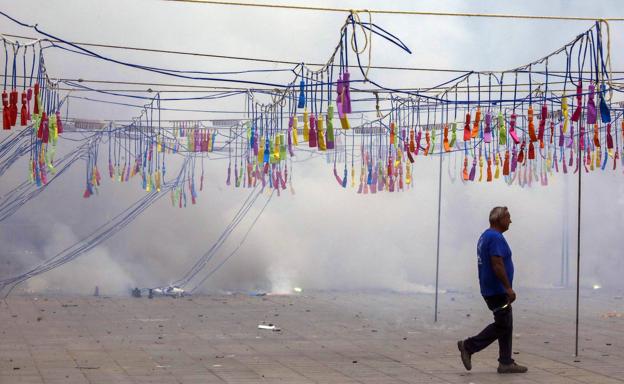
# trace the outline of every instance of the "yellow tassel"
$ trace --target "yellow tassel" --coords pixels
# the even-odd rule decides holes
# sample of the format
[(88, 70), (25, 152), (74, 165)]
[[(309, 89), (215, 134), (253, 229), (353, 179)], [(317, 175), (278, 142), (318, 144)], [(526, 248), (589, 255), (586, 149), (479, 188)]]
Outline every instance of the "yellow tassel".
[(317, 134), (318, 144), (319, 150), (324, 151), (327, 149), (325, 140), (324, 129), (324, 119), (322, 115), (319, 115), (319, 117), (317, 121)]
[(258, 164), (262, 164), (264, 161), (264, 157), (265, 141), (265, 137), (261, 138), (260, 144), (258, 150), (258, 156), (257, 158)]
[(344, 114), (342, 118), (340, 118), (341, 125), (342, 129), (350, 129), (350, 125), (349, 121), (347, 117), (347, 114)]
[(479, 159), (479, 177), (478, 181), (480, 182), (482, 181), (483, 171), (483, 159), (482, 155)]
[(550, 169), (552, 164), (552, 154), (550, 151), (547, 158), (546, 165), (547, 169)]
[(590, 151), (590, 170), (593, 171), (594, 169), (594, 162), (595, 158), (594, 153)]
[(496, 156), (496, 162), (495, 160), (496, 165), (494, 177), (496, 179), (498, 179), (500, 175), (500, 167), (499, 169), (500, 161), (500, 156)]
[(274, 141), (273, 151), (272, 158), (273, 159), (272, 163), (276, 163), (279, 162), (280, 158), (280, 153), (279, 149), (281, 144), (281, 135), (276, 135), (273, 141)]
[(155, 176), (156, 188), (157, 192), (160, 192), (161, 188), (161, 178), (160, 171), (157, 171)]
[(568, 108), (567, 98), (566, 97), (562, 97), (561, 101), (562, 109), (562, 113), (564, 121), (562, 130), (564, 134), (567, 133), (568, 125), (569, 125)]
[(303, 132), (304, 141), (309, 141), (309, 117), (307, 109), (308, 108), (304, 109), (303, 118), (304, 127)]
[(411, 164), (410, 164), (406, 166), (406, 184), (409, 185), (411, 184)]
[(292, 134), (291, 132), (292, 141), (293, 145), (297, 146), (298, 144), (298, 119), (296, 115), (295, 115), (293, 119)]

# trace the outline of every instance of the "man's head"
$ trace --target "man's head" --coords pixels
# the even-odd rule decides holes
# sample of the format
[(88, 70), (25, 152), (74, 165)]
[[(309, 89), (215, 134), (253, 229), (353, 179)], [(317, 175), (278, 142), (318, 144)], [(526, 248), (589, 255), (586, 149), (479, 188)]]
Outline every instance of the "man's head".
[(512, 223), (509, 211), (508, 211), (507, 207), (502, 207), (494, 207), (490, 212), (489, 216), (489, 220), (491, 228), (498, 230), (502, 233), (508, 230), (511, 223)]

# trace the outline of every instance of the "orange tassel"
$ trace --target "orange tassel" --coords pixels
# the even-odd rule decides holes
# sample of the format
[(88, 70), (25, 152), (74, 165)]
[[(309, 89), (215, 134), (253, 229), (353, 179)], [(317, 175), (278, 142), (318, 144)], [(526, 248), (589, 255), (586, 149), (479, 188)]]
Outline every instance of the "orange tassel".
[(471, 138), (475, 138), (478, 137), (479, 131), (479, 127), (481, 116), (481, 112), (480, 107), (477, 107), (476, 115), (475, 118), (471, 134)]
[(533, 110), (532, 106), (529, 106), (528, 111), (528, 128), (529, 132), (530, 142), (534, 142), (538, 140), (535, 130), (533, 119)]

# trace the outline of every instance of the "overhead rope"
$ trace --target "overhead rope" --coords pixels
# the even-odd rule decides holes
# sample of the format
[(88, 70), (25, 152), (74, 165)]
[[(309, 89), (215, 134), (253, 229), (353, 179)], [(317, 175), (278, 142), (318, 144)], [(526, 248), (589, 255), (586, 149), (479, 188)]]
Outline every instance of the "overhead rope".
[(346, 8), (324, 7), (303, 6), (279, 4), (260, 3), (231, 2), (208, 0), (163, 0), (169, 2), (190, 3), (246, 7), (274, 9), (282, 9), (308, 11), (349, 13), (354, 12), (364, 12), (374, 14), (405, 15), (420, 16), (468, 17), (471, 18), (494, 18), (515, 19), (538, 20), (593, 21), (599, 20), (614, 21), (624, 21), (624, 18), (583, 17), (579, 16), (557, 16), (535, 15), (499, 14), (475, 13), (439, 12), (415, 11), (388, 10), (376, 9), (352, 9)]

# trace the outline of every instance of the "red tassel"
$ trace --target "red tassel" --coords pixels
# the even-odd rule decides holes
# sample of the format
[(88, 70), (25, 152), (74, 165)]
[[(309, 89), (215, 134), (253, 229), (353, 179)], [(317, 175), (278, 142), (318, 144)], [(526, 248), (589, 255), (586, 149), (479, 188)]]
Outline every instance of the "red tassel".
[(17, 111), (18, 93), (16, 90), (12, 90), (10, 94), (10, 117), (11, 127), (15, 126), (17, 121)]
[(543, 141), (545, 133), (545, 125), (548, 113), (547, 105), (545, 102), (542, 106), (538, 130), (538, 138), (541, 143), (541, 148), (543, 148)]
[(30, 105), (30, 101), (32, 98), (32, 90), (30, 87), (27, 91), (27, 104), (26, 102), (27, 108), (27, 121), (30, 121), (31, 119)]
[(530, 160), (536, 159), (535, 158), (535, 151), (534, 144), (535, 143), (531, 142), (529, 143), (528, 158)]
[(521, 145), (520, 152), (518, 156), (517, 161), (518, 163), (522, 163), (524, 162), (524, 158), (525, 154), (524, 155), (525, 146), (525, 142), (523, 141)]
[(20, 124), (21, 126), (25, 126), (27, 125), (27, 121), (28, 115), (26, 104), (26, 94), (24, 91), (21, 96), (22, 106), (21, 104), (20, 119)]
[(613, 149), (613, 140), (611, 132), (611, 123), (608, 123), (607, 126), (607, 140), (606, 138), (607, 143), (607, 147), (609, 150)]
[(471, 118), (470, 113), (467, 113), (464, 127), (464, 141), (468, 141), (471, 139), (471, 135), (470, 124)]
[(537, 136), (536, 136), (533, 118), (533, 109), (531, 105), (529, 105), (527, 113), (528, 115), (528, 131), (530, 139), (530, 142), (534, 142), (538, 140)]
[(60, 112), (56, 112), (57, 120), (57, 130), (58, 134), (62, 134), (63, 132), (63, 128), (62, 121), (61, 117)]
[(39, 130), (38, 128), (37, 136), (38, 138), (43, 140), (44, 132), (45, 131), (47, 131), (47, 129), (44, 129), (44, 125), (46, 125), (47, 120), (47, 116), (45, 112), (43, 112), (41, 118), (39, 125)]
[(2, 94), (3, 114), (3, 129), (7, 130), (11, 128), (10, 122), (9, 107), (8, 95), (5, 89)]
[(34, 114), (39, 114), (39, 105), (38, 101), (39, 89), (39, 84), (37, 83), (35, 83), (34, 90)]

